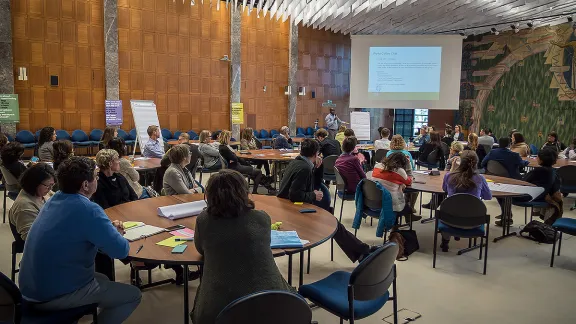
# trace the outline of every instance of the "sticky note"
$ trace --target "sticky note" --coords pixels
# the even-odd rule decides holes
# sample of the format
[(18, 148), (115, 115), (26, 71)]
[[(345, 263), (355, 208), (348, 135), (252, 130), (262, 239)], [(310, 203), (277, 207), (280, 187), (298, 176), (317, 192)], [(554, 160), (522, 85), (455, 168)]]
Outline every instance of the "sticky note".
[(189, 229), (187, 228), (186, 228), (178, 230), (172, 231), (169, 233), (175, 236), (182, 237), (194, 238), (194, 230)]
[(303, 202), (294, 202), (295, 205), (303, 205)]
[(186, 243), (186, 241), (176, 241), (176, 238), (184, 238), (182, 237), (177, 236), (173, 236), (169, 238), (156, 243), (157, 245), (169, 247), (175, 247), (178, 245)]
[(123, 222), (123, 225), (125, 229), (127, 229), (137, 226), (141, 224), (141, 222), (129, 221), (125, 222)]
[(486, 179), (487, 182), (492, 182), (494, 181), (490, 179)]

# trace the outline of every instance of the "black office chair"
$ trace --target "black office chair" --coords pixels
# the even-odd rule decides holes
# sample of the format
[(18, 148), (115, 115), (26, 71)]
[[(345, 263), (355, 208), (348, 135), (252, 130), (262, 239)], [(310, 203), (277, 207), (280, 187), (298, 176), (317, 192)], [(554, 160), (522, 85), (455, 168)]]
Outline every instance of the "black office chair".
[[(572, 193), (576, 193), (576, 165), (569, 165), (561, 167), (556, 171), (562, 182), (560, 189), (565, 198), (568, 194)], [(576, 201), (574, 205), (570, 210), (576, 209)]]
[(12, 249), (11, 272), (11, 280), (15, 282), (15, 275), (19, 272), (19, 268), (16, 268), (16, 264), (17, 254), (22, 253), (23, 254), (25, 241), (23, 240), (22, 239), (16, 228), (13, 224), (10, 223), (10, 228), (14, 238), (14, 242), (12, 244)]
[(389, 150), (383, 149), (379, 149), (375, 151), (375, 152), (372, 165), (374, 166), (376, 163), (380, 163), (386, 156)]
[(228, 305), (220, 312), (216, 319), (216, 324), (243, 324), (247, 323), (254, 324), (311, 324), (312, 313), (306, 301), (302, 297), (297, 294), (284, 291), (262, 291), (239, 298)]
[(327, 157), (326, 157), (322, 160), (323, 170), (323, 179), (327, 181), (336, 181), (336, 176), (334, 170), (334, 166), (336, 161), (338, 157), (337, 155), (331, 155)]
[(92, 315), (93, 319), (93, 323), (98, 324), (97, 311), (97, 304), (91, 304), (69, 309), (56, 311), (42, 311), (35, 309), (34, 305), (23, 299), (20, 290), (13, 281), (0, 272), (0, 301), (2, 301), (2, 305), (0, 305), (0, 322), (5, 322), (17, 324), (76, 324), (81, 317), (88, 315)]
[(11, 200), (15, 200), (21, 188), (17, 178), (13, 176), (11, 172), (7, 169), (4, 166), (0, 165), (0, 171), (2, 174), (2, 179), (4, 186), (4, 191), (3, 204), (4, 208), (3, 213), (3, 223), (6, 223), (6, 216), (7, 208), (6, 210), (7, 202), (7, 197), (11, 199)]
[(500, 162), (493, 160), (489, 160), (486, 167), (486, 174), (488, 175), (492, 175), (504, 177), (510, 177), (510, 176), (507, 170)]

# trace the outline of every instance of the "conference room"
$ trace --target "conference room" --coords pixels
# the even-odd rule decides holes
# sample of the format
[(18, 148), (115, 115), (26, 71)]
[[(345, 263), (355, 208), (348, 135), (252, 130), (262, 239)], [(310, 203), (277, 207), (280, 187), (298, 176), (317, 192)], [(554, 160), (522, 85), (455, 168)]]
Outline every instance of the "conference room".
[(1, 7), (0, 48), (0, 162), (3, 220), (0, 224), (0, 323), (219, 323), (515, 323), (574, 323), (572, 288), (576, 283), (576, 27), (576, 0), (522, 1), (352, 0), (10, 0)]

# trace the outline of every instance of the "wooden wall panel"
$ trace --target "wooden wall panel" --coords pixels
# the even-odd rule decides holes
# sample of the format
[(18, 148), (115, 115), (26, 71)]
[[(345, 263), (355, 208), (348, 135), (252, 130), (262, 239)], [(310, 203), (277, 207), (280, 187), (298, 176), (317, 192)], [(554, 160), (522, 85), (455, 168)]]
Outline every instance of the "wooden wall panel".
[[(12, 0), (12, 27), (15, 87), (15, 91), (19, 96), (21, 121), (16, 128), (20, 130), (25, 129), (33, 132), (45, 126), (50, 126), (67, 130), (82, 129), (87, 132), (94, 128), (104, 127), (104, 58), (103, 29), (103, 0)], [(19, 67), (27, 67), (28, 81), (18, 81), (18, 71)], [(50, 75), (59, 75), (60, 85), (56, 87), (50, 87)]]
[[(289, 21), (284, 22), (262, 18), (258, 18), (254, 11), (249, 16), (246, 11), (242, 18), (242, 32), (241, 36), (242, 46), (242, 74), (241, 97), (244, 104), (244, 117), (245, 125), (240, 126), (243, 128), (247, 126), (257, 129), (278, 129), (288, 123), (288, 96), (284, 95), (284, 87), (288, 84)], [(256, 115), (249, 118), (248, 115)], [(266, 91), (262, 90), (266, 86)]]
[(124, 128), (128, 129), (134, 127), (129, 104), (130, 99), (150, 99), (156, 102), (161, 127), (176, 131), (230, 129), (229, 99), (229, 64), (218, 59), (230, 52), (230, 15), (223, 5), (219, 11), (209, 5), (182, 5), (182, 1), (148, 0), (125, 0), (118, 2), (120, 96), (124, 106)]
[[(348, 35), (304, 27), (299, 25), (299, 64), (297, 72), (297, 85), (306, 87), (306, 95), (298, 96), (297, 107), (297, 127), (304, 127), (313, 126), (315, 120), (319, 119), (320, 128), (324, 126), (324, 118), (329, 112), (329, 108), (323, 108), (321, 103), (331, 100), (336, 106), (337, 113), (344, 121), (349, 121), (350, 63), (351, 43)], [(311, 98), (314, 90), (316, 98)]]

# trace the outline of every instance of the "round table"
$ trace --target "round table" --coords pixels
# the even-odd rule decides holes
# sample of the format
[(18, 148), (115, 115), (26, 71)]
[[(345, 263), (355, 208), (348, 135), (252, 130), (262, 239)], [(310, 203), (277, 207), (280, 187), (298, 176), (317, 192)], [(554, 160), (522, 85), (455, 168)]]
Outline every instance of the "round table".
[[(556, 163), (556, 164), (553, 165), (554, 168), (558, 168), (569, 165), (575, 165), (576, 167), (576, 160), (562, 159), (558, 159)], [(529, 162), (528, 167), (532, 168), (536, 167), (540, 167), (541, 166), (537, 163), (537, 159), (534, 157), (535, 158), (529, 157), (525, 157), (522, 159)]]
[[(288, 200), (279, 198), (273, 196), (251, 195), (251, 199), (255, 202), (256, 209), (265, 211), (269, 215), (273, 223), (282, 222), (281, 231), (296, 230), (301, 239), (310, 241), (303, 248), (281, 249), (271, 249), (274, 257), (289, 255), (289, 266), (288, 281), (291, 285), (292, 277), (292, 255), (300, 252), (300, 285), (303, 280), (303, 266), (304, 256), (303, 252), (321, 244), (329, 239), (334, 235), (337, 225), (337, 220), (333, 215), (322, 209), (310, 204), (296, 205)], [(164, 196), (134, 201), (106, 209), (105, 212), (111, 220), (130, 221), (140, 221), (146, 224), (165, 228), (179, 224), (191, 229), (195, 229), (196, 217), (182, 218), (174, 221), (157, 215), (157, 208), (205, 199), (203, 194), (186, 194), (188, 195)], [(167, 233), (162, 233), (147, 238), (131, 242), (128, 256), (131, 260), (162, 264), (203, 265), (202, 255), (198, 253), (193, 242), (189, 242), (188, 247), (182, 254), (171, 254), (171, 248), (157, 245), (155, 244), (173, 235)], [(184, 284), (184, 322), (188, 323), (189, 318), (188, 291), (188, 285)], [(303, 214), (298, 211), (304, 208), (312, 208), (317, 212), (312, 214)], [(184, 282), (188, 282), (188, 271), (184, 271)], [(136, 251), (142, 246), (140, 252)]]
[(258, 160), (281, 161), (291, 161), (300, 154), (299, 151), (291, 150), (267, 149), (262, 149), (258, 150), (247, 150), (235, 151), (236, 155), (245, 159)]
[[(432, 193), (432, 205), (436, 207), (441, 196), (445, 194), (444, 190), (442, 188), (443, 179), (447, 171), (440, 171), (440, 176), (433, 176), (419, 172), (421, 171), (414, 171), (413, 173), (414, 179), (411, 187), (407, 187), (416, 191)], [(513, 196), (514, 197), (524, 196), (522, 194), (507, 192), (492, 191), (492, 196), (495, 198), (500, 198), (504, 199), (504, 212), (501, 219), (504, 221), (512, 216), (511, 209)], [(517, 185), (534, 187), (535, 185), (527, 182), (510, 178), (488, 175), (483, 175), (486, 179), (496, 183)], [(502, 236), (495, 238), (494, 243), (506, 237), (517, 235), (515, 232), (510, 232), (510, 225), (508, 221), (503, 227)], [(431, 214), (429, 219), (422, 220), (422, 224), (433, 220), (433, 211), (431, 208)]]
[(158, 168), (161, 166), (161, 159), (159, 158), (136, 158), (132, 164), (137, 171), (145, 171)]
[[(170, 146), (178, 145), (179, 144), (178, 140), (171, 140), (166, 143)], [(230, 141), (229, 145), (232, 146), (240, 145), (240, 142), (236, 141)], [(189, 144), (199, 144), (199, 140), (189, 140)], [(212, 139), (211, 143), (217, 142), (213, 140)]]

